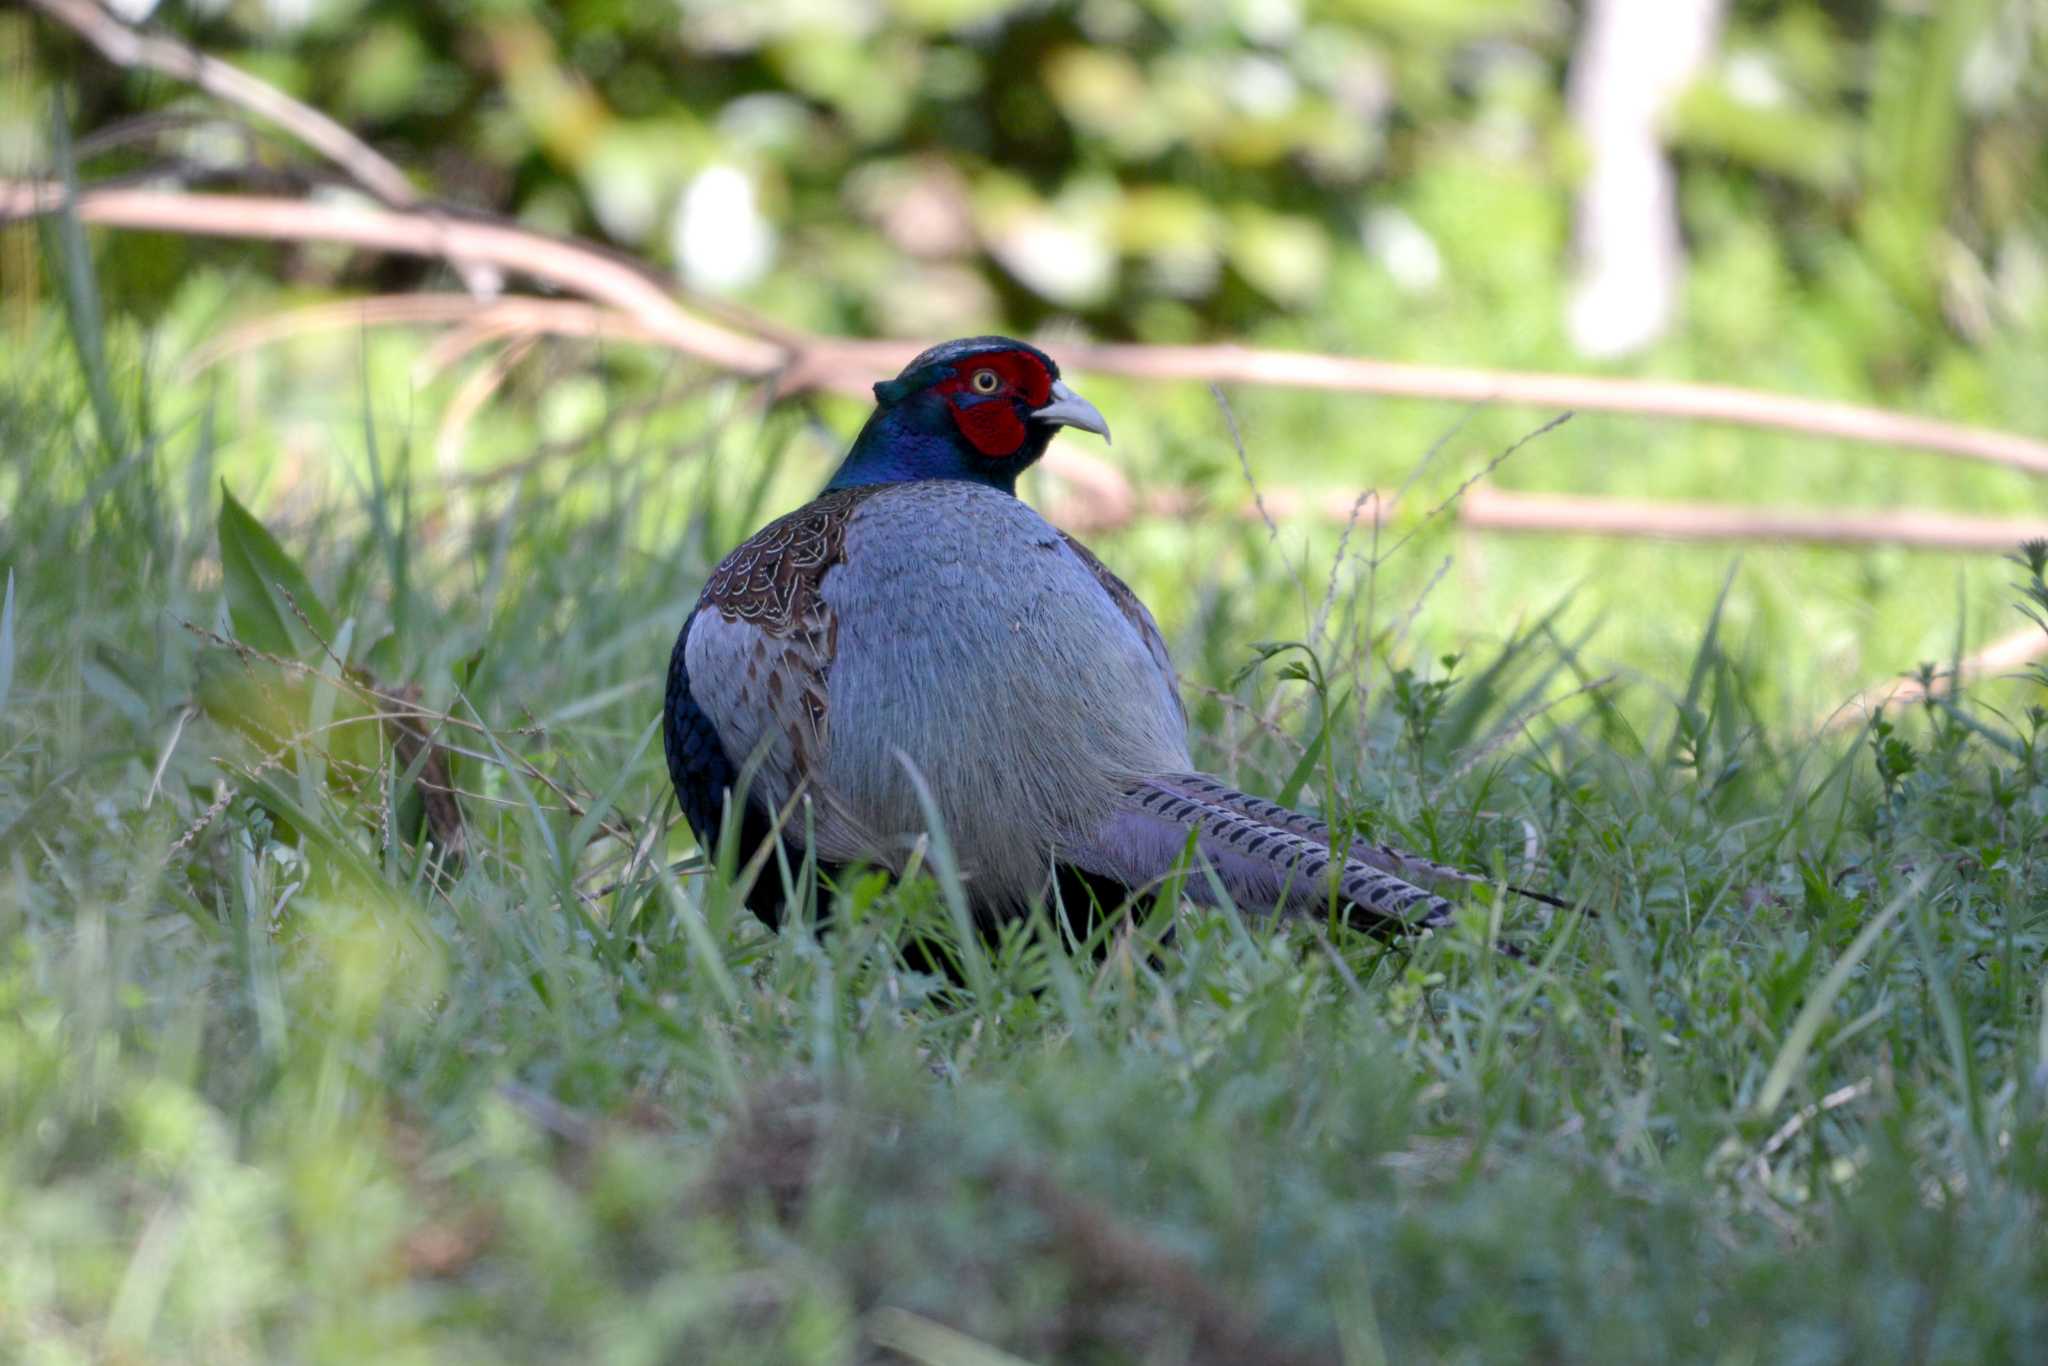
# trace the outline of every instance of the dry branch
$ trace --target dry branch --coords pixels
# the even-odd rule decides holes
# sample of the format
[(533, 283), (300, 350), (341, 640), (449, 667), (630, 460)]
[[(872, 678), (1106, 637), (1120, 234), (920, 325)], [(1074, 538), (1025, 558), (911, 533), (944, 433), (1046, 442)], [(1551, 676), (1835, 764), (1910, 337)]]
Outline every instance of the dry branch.
[[(1952, 695), (1961, 682), (2013, 672), (2048, 655), (2048, 633), (2034, 624), (1990, 643), (1962, 660), (1958, 669), (1937, 674), (1930, 683), (1934, 695)], [(1882, 705), (1905, 705), (1925, 700), (1931, 688), (1918, 677), (1907, 677), (1865, 690), (1834, 711), (1824, 724), (1831, 729), (1860, 724), (1871, 711)]]
[[(381, 155), (337, 121), (240, 68), (200, 52), (171, 37), (146, 33), (127, 25), (92, 0), (26, 0), (29, 5), (83, 37), (110, 62), (123, 68), (152, 70), (191, 83), (204, 92), (279, 127), (344, 172), (368, 193), (395, 210), (430, 207), (397, 165)], [(477, 296), (496, 294), (499, 280), (451, 251), (450, 262)]]
[(1619, 536), (1679, 540), (1789, 541), (1836, 545), (1887, 544), (1960, 551), (2007, 552), (2027, 539), (2048, 537), (2048, 520), (1983, 518), (1911, 510), (1862, 513), (1513, 492), (1478, 485), (1467, 493), (1460, 512), (1461, 524), (1481, 530)]
[(340, 123), (237, 67), (194, 50), (176, 39), (143, 33), (121, 22), (93, 0), (27, 0), (28, 4), (87, 40), (109, 61), (124, 68), (153, 70), (187, 82), (288, 132), (340, 168), (374, 197), (396, 208), (411, 208), (423, 201), (399, 167), (368, 146)]
[[(592, 247), (501, 224), (268, 197), (184, 193), (132, 188), (104, 188), (81, 191), (74, 209), (83, 222), (143, 230), (273, 241), (336, 242), (380, 251), (431, 258), (458, 257), (485, 262), (598, 301), (631, 317), (656, 341), (738, 373), (762, 377), (783, 367), (783, 348), (710, 323), (684, 310), (644, 269)], [(64, 203), (61, 185), (0, 180), (0, 219), (55, 212)]]
[[(194, 369), (275, 338), (321, 327), (411, 323), (461, 324), (463, 342), (545, 334), (603, 337), (670, 348), (729, 374), (770, 381), (780, 393), (820, 387), (863, 394), (874, 376), (893, 372), (916, 342), (850, 340), (786, 332), (760, 336), (700, 316), (682, 304), (656, 272), (599, 248), (502, 223), (274, 198), (105, 187), (82, 191), (73, 207), (83, 221), (108, 226), (261, 240), (339, 242), (372, 250), (485, 263), (584, 297), (575, 300), (516, 297), (483, 302), (451, 294), (323, 306), (237, 328), (193, 356)], [(1061, 348), (1072, 368), (1139, 377), (1214, 382), (1227, 381), (1450, 400), (1570, 406), (1764, 426), (1847, 439), (1908, 445), (2048, 474), (2048, 445), (2018, 435), (1943, 423), (1849, 405), (1711, 386), (1459, 369), (1226, 346), (1176, 347), (1077, 344)], [(1477, 486), (1465, 497), (1462, 522), (1472, 528), (1706, 539), (1798, 540), (1832, 544), (1893, 543), (1966, 550), (2002, 549), (2048, 531), (2048, 525), (1919, 513), (1840, 514), (1515, 494)], [(1139, 496), (1109, 463), (1062, 446), (1050, 453), (1046, 468), (1076, 490), (1060, 510), (1067, 524), (1096, 529), (1125, 525), (1140, 515), (1189, 516), (1202, 504), (1184, 491)], [(0, 220), (54, 211), (63, 204), (63, 188), (50, 183), (0, 180)], [(1312, 511), (1321, 521), (1345, 522), (1353, 514), (1353, 498), (1272, 490), (1267, 495), (1291, 512)]]
[(1257, 384), (1461, 402), (1600, 411), (1778, 429), (1833, 439), (1916, 448), (2048, 474), (2048, 443), (2016, 434), (1926, 419), (1863, 406), (1715, 385), (1533, 372), (1492, 371), (1230, 346), (1070, 345), (1062, 348), (1074, 368), (1145, 378)]
[[(327, 241), (424, 257), (470, 258), (517, 272), (625, 313), (655, 341), (742, 376), (776, 376), (783, 392), (817, 387), (862, 393), (875, 375), (892, 372), (920, 342), (847, 340), (783, 332), (771, 338), (710, 321), (685, 308), (656, 274), (604, 250), (498, 222), (304, 203), (298, 200), (108, 187), (84, 190), (75, 207), (83, 221), (107, 226), (279, 241)], [(1756, 426), (1844, 440), (1914, 447), (2048, 475), (2048, 443), (2011, 433), (1953, 424), (1860, 406), (1712, 385), (1445, 367), (1232, 346), (1162, 346), (1075, 343), (1061, 346), (1071, 368), (1140, 378), (1298, 387), (1412, 398), (1615, 412)], [(44, 182), (0, 181), (0, 220), (54, 211), (62, 202), (62, 187)]]
[(456, 326), (491, 329), (504, 335), (551, 335), (659, 345), (652, 335), (629, 315), (577, 300), (507, 296), (483, 303), (462, 294), (423, 292), (410, 294), (377, 296), (310, 305), (267, 314), (229, 328), (195, 347), (178, 368), (179, 377), (186, 380), (236, 355), (301, 336), (330, 331), (352, 331), (381, 326)]

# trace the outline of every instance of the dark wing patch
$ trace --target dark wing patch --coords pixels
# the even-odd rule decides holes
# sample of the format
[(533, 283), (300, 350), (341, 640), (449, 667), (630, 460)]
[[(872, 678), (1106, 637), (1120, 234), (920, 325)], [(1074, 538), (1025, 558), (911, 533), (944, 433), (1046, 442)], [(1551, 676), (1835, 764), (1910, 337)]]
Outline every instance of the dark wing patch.
[[(686, 659), (691, 623), (686, 622), (672, 652), (664, 708), (664, 744), (670, 777), (687, 822), (707, 858), (715, 857), (720, 845), (727, 795), (737, 779), (737, 772), (711, 720), (693, 694)], [(754, 879), (746, 894), (746, 903), (771, 929), (780, 926), (784, 885), (772, 864)], [(737, 814), (740, 823), (736, 845), (739, 860), (743, 865), (767, 839), (777, 837), (768, 813), (750, 798)], [(787, 860), (792, 868), (801, 863), (802, 852), (781, 836)]]
[[(763, 528), (720, 562), (700, 596), (692, 621), (710, 610), (724, 625), (744, 627), (737, 651), (712, 675), (697, 681), (699, 693), (723, 704), (710, 709), (728, 717), (734, 708), (779, 731), (787, 742), (787, 771), (779, 774), (795, 790), (812, 774), (825, 751), (830, 669), (836, 652), (837, 619), (821, 591), (827, 572), (844, 561), (847, 525), (858, 506), (886, 486), (872, 485), (829, 492)], [(726, 767), (722, 782), (729, 787), (743, 751), (759, 741), (760, 732), (740, 737), (722, 736)], [(723, 796), (714, 780), (705, 813)], [(690, 631), (686, 625), (675, 657), (680, 662)], [(688, 808), (690, 797), (679, 780), (678, 791)], [(677, 711), (679, 728), (689, 718)]]
[[(707, 852), (717, 847), (726, 795), (737, 779), (738, 765), (698, 697), (703, 689), (765, 690), (774, 712), (801, 716), (806, 724), (787, 725), (798, 770), (807, 772), (825, 721), (825, 674), (836, 627), (820, 590), (825, 573), (844, 560), (846, 525), (853, 510), (882, 485), (831, 492), (769, 524), (728, 555), (714, 570), (672, 651), (666, 698), (664, 739), (671, 779), (690, 826)], [(686, 660), (692, 625), (707, 607), (727, 622), (744, 623), (758, 633), (744, 671), (692, 680)], [(770, 818), (751, 793), (741, 813), (740, 852), (743, 859), (771, 834)], [(772, 925), (777, 922), (781, 883), (771, 875), (757, 879), (747, 902)], [(793, 713), (784, 700), (792, 690), (802, 706)]]
[(670, 777), (687, 823), (706, 851), (717, 849), (723, 796), (738, 777), (711, 720), (698, 703), (692, 691), (686, 660), (690, 623), (686, 622), (673, 647), (667, 681), (664, 710), (664, 746)]
[(829, 617), (819, 593), (826, 571), (843, 561), (846, 528), (853, 510), (886, 485), (866, 485), (829, 492), (764, 527), (726, 557), (712, 573), (698, 604), (715, 608), (726, 620), (754, 624), (770, 637), (783, 638), (815, 630), (822, 615)]
[(1184, 724), (1186, 720), (1186, 709), (1179, 693), (1177, 677), (1166, 644), (1153, 616), (1132, 589), (1076, 538), (1060, 531), (1061, 540), (1091, 573), (1124, 617), (1131, 623), (1159, 665)]

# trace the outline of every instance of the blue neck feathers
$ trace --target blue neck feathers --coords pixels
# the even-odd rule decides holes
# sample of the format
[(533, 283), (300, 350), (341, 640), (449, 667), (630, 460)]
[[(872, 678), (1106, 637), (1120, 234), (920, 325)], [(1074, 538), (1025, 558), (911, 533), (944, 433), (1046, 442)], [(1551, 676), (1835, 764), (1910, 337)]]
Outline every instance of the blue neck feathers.
[(1023, 448), (1009, 458), (991, 459), (974, 450), (961, 435), (942, 395), (920, 393), (877, 407), (826, 487), (828, 491), (858, 486), (940, 479), (977, 482), (1014, 495), (1017, 476), (1043, 454), (1052, 434), (1051, 428), (1031, 431)]

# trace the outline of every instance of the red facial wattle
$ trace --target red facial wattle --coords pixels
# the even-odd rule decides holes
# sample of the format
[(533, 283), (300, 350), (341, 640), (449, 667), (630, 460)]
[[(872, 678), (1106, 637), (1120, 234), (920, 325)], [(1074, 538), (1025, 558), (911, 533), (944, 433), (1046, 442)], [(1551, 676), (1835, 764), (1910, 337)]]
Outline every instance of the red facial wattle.
[[(975, 450), (988, 459), (1007, 459), (1024, 447), (1028, 431), (1017, 404), (1020, 398), (1027, 409), (1041, 407), (1051, 400), (1052, 377), (1038, 359), (1026, 352), (1010, 351), (971, 356), (958, 366), (959, 373), (934, 387), (945, 396), (957, 426)], [(978, 389), (974, 382), (976, 374), (991, 371), (999, 382), (993, 390)]]
[(972, 446), (982, 455), (991, 459), (1003, 459), (1012, 456), (1023, 446), (1027, 434), (1024, 421), (1018, 414), (1014, 403), (1003, 395), (966, 406), (953, 405), (952, 410), (956, 424)]

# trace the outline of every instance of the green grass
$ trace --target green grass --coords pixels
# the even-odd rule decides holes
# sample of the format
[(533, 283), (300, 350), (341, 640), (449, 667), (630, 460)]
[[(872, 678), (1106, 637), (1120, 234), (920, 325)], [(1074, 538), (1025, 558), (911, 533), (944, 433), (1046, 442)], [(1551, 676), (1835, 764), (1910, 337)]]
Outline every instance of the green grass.
[[(2046, 1340), (2048, 794), (2035, 678), (1860, 732), (1811, 729), (1829, 687), (1883, 671), (1815, 667), (1802, 581), (1729, 569), (1726, 553), (1585, 550), (1491, 549), (1479, 583), (1437, 527), (1383, 560), (1233, 525), (1135, 531), (1105, 548), (1162, 607), (1190, 682), (1204, 763), (1430, 853), (1569, 892), (1597, 919), (1478, 896), (1455, 931), (1398, 951), (1335, 929), (1186, 911), (1089, 954), (1034, 921), (969, 964), (964, 988), (903, 970), (897, 944), (957, 936), (943, 880), (838, 887), (830, 935), (762, 930), (674, 832), (652, 725), (668, 643), (710, 562), (815, 477), (833, 436), (717, 383), (637, 414), (665, 377), (624, 356), (563, 374), (480, 429), (476, 466), (568, 441), (538, 472), (465, 490), (431, 473), (437, 391), (415, 392), (407, 341), (355, 338), (288, 390), (269, 360), (178, 383), (179, 324), (99, 326), (83, 270), (68, 336), (53, 315), (7, 359), (0, 415), (0, 1356), (27, 1361), (1381, 1361), (1448, 1360), (1974, 1361), (2024, 1358)], [(1941, 658), (2013, 605), (1877, 557), (1794, 561), (1815, 575), (1886, 574), (1847, 610)], [(463, 798), (464, 856), (425, 855), (412, 759), (343, 665), (419, 689)], [(1209, 406), (1124, 391), (1103, 406), (1161, 468), (1196, 448), (1223, 489), (1235, 463)], [(1396, 480), (1455, 414), (1424, 412), (1375, 439), (1380, 478)], [(1462, 436), (1444, 490), (1532, 423), (1487, 415)], [(1247, 404), (1256, 466), (1277, 429), (1316, 431), (1324, 405)], [(1660, 460), (1724, 436), (1663, 432)], [(1655, 640), (1616, 647), (1599, 613)], [(1544, 441), (1603, 440), (1582, 420)], [(1625, 592), (1587, 570), (1632, 565)]]

